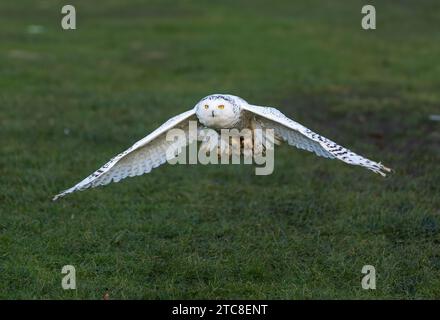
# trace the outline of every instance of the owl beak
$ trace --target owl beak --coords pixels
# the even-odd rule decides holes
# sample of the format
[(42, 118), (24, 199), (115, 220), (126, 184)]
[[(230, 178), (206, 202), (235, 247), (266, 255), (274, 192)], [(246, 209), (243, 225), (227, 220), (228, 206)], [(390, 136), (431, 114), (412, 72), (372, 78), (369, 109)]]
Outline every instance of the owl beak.
[(216, 116), (215, 115), (214, 110), (212, 110), (212, 117)]

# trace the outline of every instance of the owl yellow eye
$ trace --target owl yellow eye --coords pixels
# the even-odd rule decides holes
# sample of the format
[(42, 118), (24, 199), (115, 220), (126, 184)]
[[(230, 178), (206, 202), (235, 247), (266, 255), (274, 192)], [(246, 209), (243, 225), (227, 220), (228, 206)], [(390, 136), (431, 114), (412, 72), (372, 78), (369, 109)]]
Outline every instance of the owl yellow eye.
[(210, 107), (208, 105), (204, 105), (204, 108), (207, 109)]
[(219, 104), (218, 109), (223, 110), (224, 109), (224, 105), (220, 105)]

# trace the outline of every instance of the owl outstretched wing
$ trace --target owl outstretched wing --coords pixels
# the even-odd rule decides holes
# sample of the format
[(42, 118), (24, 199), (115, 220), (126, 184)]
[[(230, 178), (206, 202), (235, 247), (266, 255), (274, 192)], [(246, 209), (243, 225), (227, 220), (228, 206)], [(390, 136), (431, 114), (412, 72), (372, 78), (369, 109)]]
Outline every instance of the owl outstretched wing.
[(198, 121), (195, 115), (195, 108), (170, 119), (158, 128), (126, 150), (116, 156), (96, 171), (74, 186), (60, 193), (53, 198), (54, 201), (70, 193), (108, 184), (111, 182), (117, 182), (127, 177), (138, 176), (149, 172), (153, 169), (161, 165), (171, 158), (177, 156), (169, 152), (171, 144), (177, 150), (186, 146), (191, 139), (185, 139), (181, 146), (176, 146), (176, 141), (167, 141), (166, 134), (170, 129), (178, 128), (183, 130), (188, 133), (190, 120)]
[(289, 145), (312, 152), (320, 156), (333, 159), (338, 159), (350, 165), (359, 165), (383, 176), (392, 170), (379, 163), (373, 161), (361, 156), (314, 132), (302, 125), (285, 116), (285, 115), (275, 108), (250, 105), (246, 105), (241, 108), (251, 113), (255, 120), (264, 128), (274, 129), (275, 136), (287, 142)]

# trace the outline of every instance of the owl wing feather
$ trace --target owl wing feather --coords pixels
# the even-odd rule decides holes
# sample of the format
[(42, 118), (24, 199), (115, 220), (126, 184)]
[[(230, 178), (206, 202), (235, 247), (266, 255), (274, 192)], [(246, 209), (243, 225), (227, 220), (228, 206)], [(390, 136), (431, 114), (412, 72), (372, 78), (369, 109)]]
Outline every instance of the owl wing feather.
[(318, 134), (289, 118), (275, 108), (269, 107), (264, 107), (252, 105), (246, 105), (241, 108), (252, 114), (262, 127), (274, 129), (274, 134), (289, 144), (298, 148), (313, 152), (319, 156), (332, 159), (338, 159), (350, 165), (359, 165), (383, 176), (392, 170), (379, 163), (375, 162), (359, 155)]
[[(127, 177), (139, 176), (150, 171), (166, 162), (170, 158), (169, 147), (177, 143), (173, 141), (167, 141), (166, 134), (170, 129), (179, 128), (187, 132), (189, 127), (189, 120), (198, 120), (195, 116), (195, 108), (170, 119), (144, 138), (140, 140), (126, 150), (114, 157), (99, 169), (71, 188), (64, 191), (54, 197), (53, 201), (73, 192), (108, 184), (113, 181), (117, 182)], [(186, 143), (190, 140), (186, 138)], [(186, 144), (178, 148), (188, 145)]]

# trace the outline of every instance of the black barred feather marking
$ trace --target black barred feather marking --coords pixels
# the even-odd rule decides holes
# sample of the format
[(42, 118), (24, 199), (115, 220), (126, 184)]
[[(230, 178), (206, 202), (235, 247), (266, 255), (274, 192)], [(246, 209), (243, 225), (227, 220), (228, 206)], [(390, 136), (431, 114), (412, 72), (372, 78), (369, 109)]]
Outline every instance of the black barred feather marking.
[(291, 119), (287, 117), (277, 109), (270, 107), (263, 107), (251, 105), (246, 105), (241, 108), (253, 113), (256, 120), (264, 127), (274, 129), (276, 134), (289, 144), (298, 148), (313, 152), (319, 156), (338, 159), (348, 164), (361, 166), (381, 175), (386, 177), (386, 173), (391, 172), (391, 169), (386, 167), (380, 163), (375, 162), (359, 155), (316, 133)]

